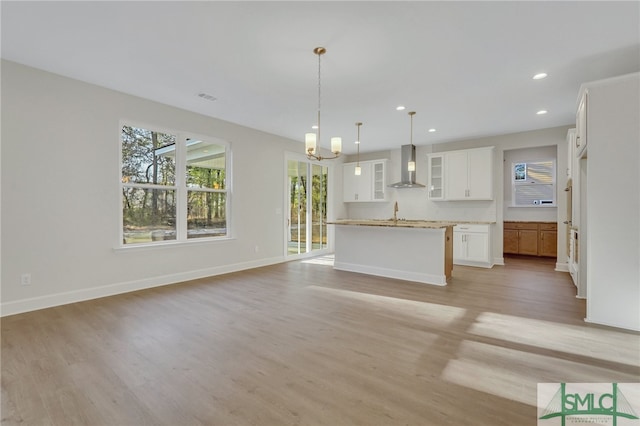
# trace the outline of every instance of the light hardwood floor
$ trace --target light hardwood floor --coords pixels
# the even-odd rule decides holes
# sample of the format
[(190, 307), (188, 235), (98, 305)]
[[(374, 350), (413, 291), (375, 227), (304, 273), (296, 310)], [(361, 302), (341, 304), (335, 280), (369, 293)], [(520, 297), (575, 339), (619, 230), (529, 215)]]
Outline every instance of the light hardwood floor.
[(298, 261), (2, 318), (2, 425), (333, 425), (536, 425), (536, 391), (538, 382), (639, 382), (640, 337), (635, 333), (584, 324), (585, 302), (574, 297), (575, 291), (567, 273), (554, 272), (553, 260), (508, 258), (507, 265), (489, 270), (456, 266), (449, 286), (440, 287), (337, 271), (319, 261)]

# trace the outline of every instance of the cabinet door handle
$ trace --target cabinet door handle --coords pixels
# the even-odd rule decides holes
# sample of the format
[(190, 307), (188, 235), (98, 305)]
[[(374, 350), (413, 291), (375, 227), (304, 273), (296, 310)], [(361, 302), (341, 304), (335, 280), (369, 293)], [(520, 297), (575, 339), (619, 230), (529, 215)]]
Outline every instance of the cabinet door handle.
[(579, 144), (580, 137), (578, 134), (576, 137), (576, 147), (580, 147), (580, 142)]

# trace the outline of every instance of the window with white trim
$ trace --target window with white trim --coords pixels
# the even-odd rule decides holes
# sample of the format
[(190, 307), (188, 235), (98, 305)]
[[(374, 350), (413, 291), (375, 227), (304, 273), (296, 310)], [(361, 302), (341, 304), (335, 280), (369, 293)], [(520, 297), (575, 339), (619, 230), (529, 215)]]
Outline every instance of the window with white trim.
[(121, 127), (122, 245), (158, 243), (164, 241), (184, 241), (202, 238), (220, 238), (229, 236), (228, 226), (229, 198), (228, 172), (229, 146), (226, 142), (210, 137), (194, 137), (181, 132), (162, 131), (127, 125)]
[(520, 207), (556, 207), (556, 162), (553, 160), (536, 161), (512, 163), (512, 205)]

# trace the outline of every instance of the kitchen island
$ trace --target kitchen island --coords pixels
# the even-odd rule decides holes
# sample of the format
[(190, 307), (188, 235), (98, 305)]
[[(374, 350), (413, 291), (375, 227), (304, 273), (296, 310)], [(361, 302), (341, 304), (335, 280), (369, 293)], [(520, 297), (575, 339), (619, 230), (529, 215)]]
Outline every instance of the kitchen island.
[(327, 223), (335, 226), (335, 269), (413, 281), (429, 284), (444, 286), (451, 276), (453, 265), (453, 227), (455, 223), (417, 220), (358, 220), (344, 219)]

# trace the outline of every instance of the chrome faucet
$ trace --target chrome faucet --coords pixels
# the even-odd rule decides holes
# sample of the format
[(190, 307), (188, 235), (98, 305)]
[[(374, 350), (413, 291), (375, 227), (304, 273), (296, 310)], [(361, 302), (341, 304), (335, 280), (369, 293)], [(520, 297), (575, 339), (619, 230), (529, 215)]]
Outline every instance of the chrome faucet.
[(394, 205), (394, 209), (393, 218), (395, 224), (397, 221), (398, 204), (397, 200)]

